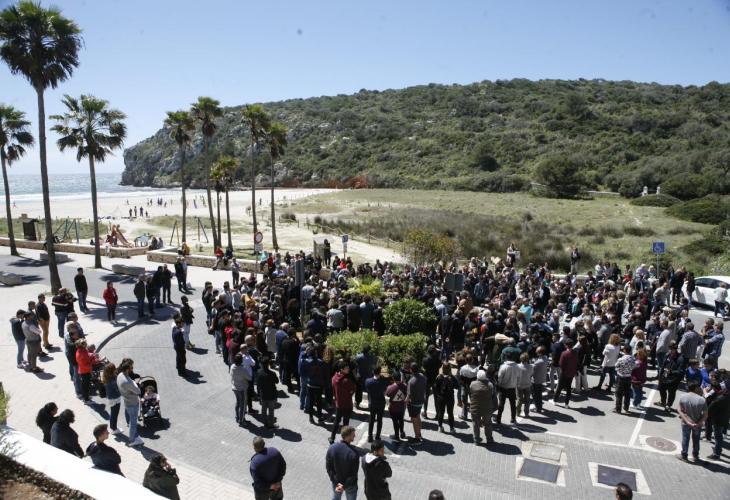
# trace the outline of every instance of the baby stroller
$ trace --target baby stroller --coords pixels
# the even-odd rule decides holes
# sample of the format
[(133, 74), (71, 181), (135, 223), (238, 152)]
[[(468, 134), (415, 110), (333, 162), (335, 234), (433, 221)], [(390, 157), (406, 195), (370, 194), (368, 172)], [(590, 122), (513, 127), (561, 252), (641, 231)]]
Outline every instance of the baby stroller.
[[(140, 397), (141, 399), (139, 420), (142, 421), (144, 426), (148, 426), (151, 421), (161, 421), (162, 417), (159, 401), (159, 396), (157, 392), (158, 387), (155, 379), (149, 375), (144, 377), (141, 377), (136, 381), (140, 389), (141, 393)], [(156, 396), (154, 399), (144, 397), (148, 392), (150, 387)]]
[(96, 391), (99, 397), (106, 398), (106, 389), (101, 379), (101, 375), (105, 367), (109, 362), (107, 358), (102, 358), (93, 364), (92, 368), (90, 385), (92, 392)]

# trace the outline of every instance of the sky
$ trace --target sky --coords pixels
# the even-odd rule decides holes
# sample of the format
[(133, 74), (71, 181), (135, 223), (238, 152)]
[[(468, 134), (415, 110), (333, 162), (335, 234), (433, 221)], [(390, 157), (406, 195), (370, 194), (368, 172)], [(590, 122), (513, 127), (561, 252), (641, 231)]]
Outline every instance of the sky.
[[(80, 54), (80, 64), (71, 78), (46, 94), (46, 115), (64, 112), (59, 100), (66, 94), (92, 93), (128, 115), (126, 148), (155, 133), (161, 127), (166, 111), (187, 108), (201, 95), (212, 96), (227, 105), (353, 93), (361, 89), (380, 90), (432, 83), (448, 84), (512, 78), (629, 80), (699, 86), (711, 81), (730, 83), (730, 0), (574, 0), (415, 0), (269, 0), (260, 3), (247, 0), (41, 0), (42, 5), (56, 5), (83, 30), (84, 46)], [(21, 76), (15, 75), (0, 61), (0, 101), (25, 111), (37, 136), (35, 92)], [(77, 162), (73, 152), (60, 153), (55, 146), (56, 135), (48, 132), (49, 173), (86, 173), (89, 165)], [(12, 174), (39, 172), (37, 147), (12, 166)], [(123, 171), (122, 151), (97, 168), (97, 172)], [(0, 9), (12, 3), (0, 0)]]

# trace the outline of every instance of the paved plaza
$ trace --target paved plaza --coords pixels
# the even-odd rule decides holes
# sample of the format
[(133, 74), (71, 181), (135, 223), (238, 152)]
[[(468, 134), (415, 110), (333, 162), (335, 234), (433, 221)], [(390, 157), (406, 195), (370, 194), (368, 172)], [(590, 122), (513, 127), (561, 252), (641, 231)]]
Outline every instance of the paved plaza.
[[(469, 422), (457, 421), (456, 435), (439, 434), (434, 420), (424, 421), (424, 443), (417, 447), (388, 441), (386, 450), (393, 472), (390, 487), (394, 499), (424, 499), (434, 487), (443, 490), (447, 499), (528, 498), (613, 498), (613, 491), (599, 481), (610, 482), (612, 476), (635, 481), (638, 498), (679, 498), (690, 495), (707, 499), (730, 498), (730, 455), (726, 451), (720, 461), (691, 466), (675, 459), (680, 433), (678, 418), (656, 407), (655, 372), (650, 370), (645, 390), (645, 411), (622, 415), (612, 413), (613, 397), (602, 393), (576, 397), (570, 409), (547, 403), (545, 413), (518, 419), (518, 427), (496, 427), (494, 447), (474, 446)], [(90, 289), (91, 312), (79, 318), (92, 343), (103, 343), (102, 354), (118, 364), (122, 357), (132, 357), (138, 374), (154, 376), (158, 381), (164, 424), (140, 430), (146, 445), (139, 451), (126, 447), (123, 435), (113, 446), (123, 455), (122, 469), (129, 478), (140, 483), (150, 454), (163, 451), (178, 468), (182, 498), (253, 498), (248, 470), (252, 437), (258, 434), (283, 453), (288, 465), (283, 485), (285, 497), (305, 500), (329, 498), (331, 494), (324, 463), (329, 429), (309, 424), (306, 416), (298, 408), (298, 398), (281, 390), (277, 415), (280, 430), (266, 431), (257, 419), (243, 429), (234, 422), (234, 399), (225, 365), (215, 351), (213, 338), (206, 333), (200, 293), (206, 278), (218, 286), (231, 277), (227, 272), (196, 268), (190, 270), (190, 280), (196, 289), (190, 297), (197, 318), (190, 335), (197, 348), (188, 354), (188, 368), (196, 375), (185, 380), (177, 375), (170, 334), (171, 307), (160, 309), (156, 320), (136, 323), (136, 304), (131, 291), (135, 279), (113, 276), (120, 297), (119, 324), (108, 324), (102, 301), (98, 298), (110, 272), (90, 270), (91, 256), (73, 256), (75, 261), (59, 266), (64, 285), (72, 285), (76, 267), (85, 267)], [(41, 363), (46, 372), (37, 376), (15, 368), (15, 345), (8, 326), (0, 337), (0, 379), (11, 396), (10, 426), (40, 438), (34, 420), (37, 409), (49, 400), (75, 411), (82, 447), (90, 442), (93, 425), (104, 420), (106, 413), (102, 399), (88, 408), (75, 398), (62, 351), (56, 350)], [(0, 307), (5, 322), (40, 292), (50, 292), (47, 267), (34, 260), (10, 257), (6, 248), (0, 250), (0, 269), (26, 275), (26, 285), (0, 288)], [(351, 423), (358, 431), (355, 443), (366, 449), (367, 412), (357, 410)], [(700, 325), (709, 312), (693, 311), (693, 319)], [(157, 265), (137, 258), (132, 263), (153, 269)], [(710, 453), (710, 444), (703, 440), (701, 457)], [(727, 348), (719, 366), (726, 367), (730, 364)], [(55, 317), (50, 328), (55, 345), (61, 345), (55, 334)], [(392, 424), (386, 417), (383, 435), (391, 433)], [(173, 287), (173, 301), (179, 305), (180, 294)], [(103, 259), (106, 269), (118, 259)], [(362, 475), (360, 471), (360, 496), (364, 499)], [(591, 374), (590, 386), (596, 385), (597, 379)], [(25, 251), (26, 257), (36, 257), (32, 251)], [(408, 421), (405, 432), (412, 435)]]

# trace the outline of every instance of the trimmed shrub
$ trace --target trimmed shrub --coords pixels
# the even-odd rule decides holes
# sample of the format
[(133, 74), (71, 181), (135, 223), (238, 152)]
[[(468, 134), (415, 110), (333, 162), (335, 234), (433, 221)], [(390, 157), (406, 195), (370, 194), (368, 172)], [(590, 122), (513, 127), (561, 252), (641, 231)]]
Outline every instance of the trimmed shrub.
[(667, 214), (684, 220), (695, 222), (711, 224), (718, 224), (727, 219), (730, 214), (730, 200), (726, 197), (715, 195), (709, 195), (702, 198), (679, 203), (665, 209)]
[(430, 333), (434, 330), (437, 320), (436, 314), (431, 307), (415, 299), (403, 299), (395, 302), (384, 309), (384, 320), (388, 334), (399, 335), (406, 335), (421, 332)]
[(335, 350), (335, 352), (346, 350), (353, 356), (360, 352), (365, 345), (370, 345), (373, 353), (379, 357), (382, 365), (393, 367), (399, 366), (407, 359), (412, 359), (420, 363), (426, 353), (428, 337), (420, 333), (399, 336), (388, 335), (378, 338), (376, 332), (369, 330), (361, 330), (354, 333), (347, 331), (330, 335), (327, 340), (327, 344)]
[(289, 212), (285, 212), (281, 215), (281, 219), (287, 221), (296, 221), (297, 219), (296, 214)]
[(680, 199), (667, 194), (662, 193), (658, 195), (653, 194), (636, 198), (630, 200), (630, 203), (635, 206), (668, 207), (681, 202)]

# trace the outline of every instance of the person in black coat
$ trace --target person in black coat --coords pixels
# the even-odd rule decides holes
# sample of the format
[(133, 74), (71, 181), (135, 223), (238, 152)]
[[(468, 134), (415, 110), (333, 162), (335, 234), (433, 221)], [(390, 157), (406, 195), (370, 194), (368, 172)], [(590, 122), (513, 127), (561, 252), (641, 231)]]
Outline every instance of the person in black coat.
[(133, 292), (137, 300), (138, 310), (138, 318), (142, 318), (145, 316), (144, 312), (145, 288), (145, 279), (146, 281), (145, 275), (140, 275), (134, 287)]
[(182, 261), (182, 258), (178, 258), (174, 265), (175, 274), (178, 284), (178, 288), (180, 292), (187, 293), (187, 288), (185, 280), (185, 272)]
[(333, 491), (342, 494), (344, 491), (348, 497), (356, 495), (358, 481), (359, 455), (355, 448), (351, 444), (355, 437), (355, 429), (347, 424), (342, 429), (340, 433), (342, 440), (333, 444), (328, 448), (326, 456), (326, 469), (332, 484)]
[(161, 275), (162, 293), (162, 303), (172, 303), (171, 298), (171, 285), (172, 273), (165, 263), (163, 267)]
[(153, 456), (144, 477), (143, 486), (153, 492), (165, 498), (172, 500), (179, 500), (180, 498), (177, 487), (179, 480), (175, 470), (162, 454)]
[(43, 433), (43, 442), (47, 444), (51, 444), (51, 432), (53, 424), (56, 422), (58, 409), (57, 405), (53, 402), (49, 402), (40, 409), (36, 418), (36, 423)]
[(96, 440), (87, 446), (86, 455), (91, 458), (95, 468), (123, 476), (120, 468), (121, 458), (117, 451), (103, 442), (109, 437), (108, 428), (106, 424), (99, 424), (94, 428), (93, 433)]
[(371, 500), (391, 500), (387, 478), (392, 477), (392, 470), (385, 457), (384, 445), (382, 441), (378, 440), (371, 444), (371, 452), (362, 457), (361, 463), (365, 478), (364, 487), (366, 499)]
[(278, 394), (277, 387), (279, 380), (276, 374), (270, 369), (268, 357), (262, 357), (260, 361), (260, 368), (255, 375), (256, 387), (258, 391), (262, 410), (262, 415), (266, 428), (276, 428), (274, 413), (275, 406)]
[(153, 273), (152, 278), (152, 283), (154, 287), (155, 293), (155, 303), (156, 307), (161, 307), (160, 299), (161, 295), (161, 291), (163, 284), (163, 266), (158, 266), (157, 270)]
[(75, 421), (75, 416), (73, 412), (67, 409), (61, 412), (57, 420), (53, 425), (51, 429), (51, 437), (50, 444), (55, 447), (67, 452), (80, 458), (84, 458), (84, 454), (78, 440), (78, 434), (69, 425)]
[(186, 344), (184, 338), (184, 325), (182, 317), (180, 315), (176, 315), (174, 319), (175, 324), (172, 330), (172, 336), (173, 346), (176, 353), (176, 368), (179, 376), (185, 376), (187, 372), (186, 369)]
[(157, 290), (154, 284), (153, 278), (148, 278), (146, 283), (145, 290), (148, 302), (148, 309), (150, 317), (154, 317), (154, 306), (155, 300), (157, 296)]

